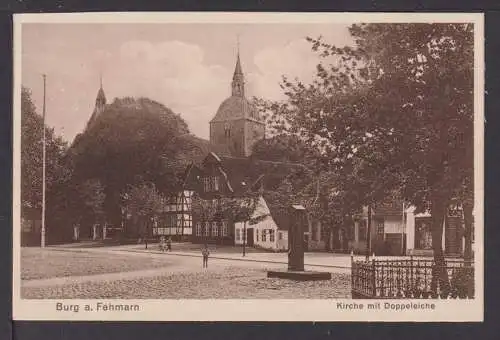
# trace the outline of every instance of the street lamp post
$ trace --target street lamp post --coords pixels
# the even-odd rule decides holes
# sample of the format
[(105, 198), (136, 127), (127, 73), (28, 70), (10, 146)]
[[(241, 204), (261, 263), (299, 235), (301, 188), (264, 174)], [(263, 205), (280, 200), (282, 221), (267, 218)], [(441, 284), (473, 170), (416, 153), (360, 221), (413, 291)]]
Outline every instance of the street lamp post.
[(243, 238), (243, 257), (245, 257), (246, 253), (246, 238), (247, 240), (246, 223), (248, 222), (244, 221), (243, 224), (243, 236), (242, 234)]
[(42, 126), (43, 135), (42, 140), (42, 203), (41, 226), (41, 248), (45, 248), (46, 242), (46, 225), (45, 223), (46, 217), (45, 218), (46, 213), (46, 131), (45, 127), (46, 107), (46, 76), (47, 75), (43, 74), (43, 103)]

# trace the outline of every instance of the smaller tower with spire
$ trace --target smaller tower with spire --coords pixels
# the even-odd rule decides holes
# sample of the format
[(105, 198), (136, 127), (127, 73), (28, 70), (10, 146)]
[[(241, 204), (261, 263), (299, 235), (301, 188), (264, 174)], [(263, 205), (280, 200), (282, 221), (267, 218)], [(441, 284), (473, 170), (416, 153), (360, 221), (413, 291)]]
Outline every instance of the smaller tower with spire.
[(100, 88), (99, 88), (95, 102), (95, 105), (94, 110), (90, 119), (87, 124), (87, 129), (93, 124), (94, 124), (96, 120), (99, 116), (104, 110), (107, 103), (105, 94), (103, 89), (102, 76), (102, 72), (100, 75)]

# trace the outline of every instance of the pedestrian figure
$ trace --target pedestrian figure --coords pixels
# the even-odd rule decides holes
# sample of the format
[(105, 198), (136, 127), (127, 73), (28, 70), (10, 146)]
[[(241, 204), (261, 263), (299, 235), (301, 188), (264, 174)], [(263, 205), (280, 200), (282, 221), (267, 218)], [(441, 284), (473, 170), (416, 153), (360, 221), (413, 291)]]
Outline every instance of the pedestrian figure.
[(210, 253), (208, 247), (206, 243), (203, 249), (202, 248), (203, 264), (203, 268), (208, 268), (208, 258)]
[(172, 241), (170, 236), (167, 241), (167, 250), (171, 252), (172, 250)]
[(163, 253), (165, 250), (165, 238), (166, 237), (162, 236), (160, 238), (160, 249)]

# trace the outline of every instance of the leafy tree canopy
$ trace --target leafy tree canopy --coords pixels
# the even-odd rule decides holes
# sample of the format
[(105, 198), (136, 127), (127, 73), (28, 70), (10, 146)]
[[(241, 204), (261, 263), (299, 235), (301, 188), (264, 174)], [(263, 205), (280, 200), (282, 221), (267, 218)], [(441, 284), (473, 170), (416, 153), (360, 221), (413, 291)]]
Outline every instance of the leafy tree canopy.
[(182, 152), (185, 143), (184, 139), (179, 137), (186, 135), (189, 131), (186, 123), (180, 116), (158, 102), (145, 98), (123, 98), (114, 100), (88, 128), (85, 132), (77, 137), (72, 145), (71, 156), (75, 172), (74, 180), (78, 183), (90, 178), (98, 178), (105, 189), (106, 196), (105, 209), (108, 213), (118, 215), (121, 202), (121, 195), (128, 190), (127, 186), (134, 183), (151, 182), (161, 192), (170, 193), (176, 190), (179, 183), (180, 176), (185, 169), (184, 165), (179, 166), (176, 161), (177, 155)]
[[(356, 46), (338, 48), (319, 39), (310, 39), (313, 49), (325, 57), (325, 63), (319, 63), (316, 81), (309, 85), (285, 79), (283, 86), (288, 97), (287, 103), (268, 103), (267, 109), (272, 112), (272, 121), (276, 129), (298, 136), (318, 148), (334, 169), (348, 171), (355, 169), (358, 174), (356, 182), (372, 183), (365, 190), (366, 200), (375, 200), (386, 194), (386, 190), (401, 186), (405, 198), (421, 208), (434, 194), (449, 200), (455, 190), (471, 176), (473, 143), (473, 25), (445, 24), (364, 24), (351, 26), (350, 31), (356, 42)], [(382, 189), (377, 183), (383, 182)]]
[(65, 165), (65, 161), (64, 156), (67, 149), (67, 144), (63, 141), (61, 137), (55, 135), (54, 130), (48, 127), (43, 125), (43, 119), (37, 112), (36, 108), (31, 98), (31, 91), (23, 86), (21, 94), (21, 190), (22, 208), (28, 207), (40, 209), (42, 204), (42, 171), (43, 129), (45, 129), (46, 135), (46, 184), (47, 192), (51, 191), (58, 181), (63, 181), (69, 176), (68, 169)]
[[(321, 39), (308, 39), (312, 44), (312, 49), (326, 59), (317, 66), (317, 78), (310, 84), (284, 79), (282, 86), (288, 98), (286, 102), (264, 103), (264, 107), (269, 114), (272, 128), (280, 132), (298, 136), (318, 150), (331, 170), (342, 173), (346, 190), (351, 188), (367, 205), (378, 201), (397, 188), (405, 199), (421, 209), (429, 205), (432, 215), (434, 256), (438, 264), (444, 262), (441, 244), (443, 220), (448, 205), (457, 192), (472, 193), (473, 139), (474, 36), (472, 24), (361, 24), (350, 26), (350, 32), (355, 41), (355, 46), (337, 47)], [(440, 277), (444, 284), (446, 273), (441, 270)]]

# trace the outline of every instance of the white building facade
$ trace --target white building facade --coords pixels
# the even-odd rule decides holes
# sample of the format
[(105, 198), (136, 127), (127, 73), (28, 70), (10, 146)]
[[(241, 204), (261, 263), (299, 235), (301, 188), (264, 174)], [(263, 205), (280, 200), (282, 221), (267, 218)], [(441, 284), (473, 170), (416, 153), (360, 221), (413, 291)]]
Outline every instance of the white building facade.
[(279, 229), (277, 224), (271, 215), (270, 211), (264, 198), (261, 195), (258, 199), (255, 210), (251, 218), (254, 219), (258, 222), (251, 225), (249, 221), (235, 223), (235, 237), (234, 241), (235, 245), (242, 245), (244, 244), (250, 247), (260, 248), (275, 251), (286, 251), (288, 248), (288, 231)]

